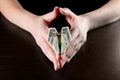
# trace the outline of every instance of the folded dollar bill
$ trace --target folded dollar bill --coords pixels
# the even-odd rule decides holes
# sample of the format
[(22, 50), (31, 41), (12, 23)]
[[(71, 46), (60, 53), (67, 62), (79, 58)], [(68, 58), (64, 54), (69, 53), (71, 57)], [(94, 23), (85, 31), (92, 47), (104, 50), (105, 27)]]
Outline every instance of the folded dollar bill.
[(70, 32), (69, 27), (62, 27), (61, 31), (59, 34), (56, 29), (57, 28), (49, 28), (49, 35), (48, 40), (54, 50), (59, 54), (63, 54), (66, 50), (69, 44), (71, 39), (71, 35)]

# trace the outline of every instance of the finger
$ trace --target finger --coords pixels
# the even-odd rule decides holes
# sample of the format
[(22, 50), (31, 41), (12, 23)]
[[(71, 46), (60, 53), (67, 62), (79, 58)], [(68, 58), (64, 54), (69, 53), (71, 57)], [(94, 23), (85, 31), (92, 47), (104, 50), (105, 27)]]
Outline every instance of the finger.
[(74, 51), (78, 51), (84, 43), (85, 42), (81, 37), (80, 39), (78, 38), (74, 41), (73, 48)]
[(65, 54), (68, 59), (67, 58), (67, 62), (68, 62), (74, 57), (78, 50), (76, 50), (75, 51), (74, 46), (70, 46), (66, 51), (66, 53)]
[(62, 54), (61, 56), (60, 65), (61, 69), (62, 68), (68, 60), (68, 57), (64, 54)]
[[(58, 57), (57, 54), (50, 45), (51, 44), (47, 44), (43, 46), (47, 46), (46, 47), (45, 49), (49, 52), (47, 53), (51, 54), (52, 61), (54, 65), (54, 69), (56, 70), (60, 69), (60, 64), (58, 59), (59, 55)], [(49, 57), (49, 56), (48, 55), (48, 57)]]
[(68, 61), (72, 59), (72, 58), (80, 48), (84, 42), (81, 42), (82, 38), (81, 40), (80, 36), (76, 36), (78, 37), (74, 38), (73, 42), (72, 40), (69, 46), (66, 51), (65, 55), (67, 56), (69, 60)]
[(61, 14), (67, 17), (71, 17), (76, 15), (69, 9), (67, 8), (59, 8)]
[[(79, 46), (77, 41), (76, 43), (77, 43), (73, 49), (72, 51), (74, 51), (69, 54), (73, 54), (68, 56), (70, 56), (67, 61), (68, 62), (73, 58), (80, 49), (84, 43), (83, 41), (82, 44), (79, 40)], [(66, 52), (66, 54), (67, 54), (67, 53)]]
[(57, 17), (60, 13), (59, 12), (59, 8), (57, 7), (55, 7), (53, 11), (46, 14), (42, 16), (48, 23), (51, 23), (56, 17), (57, 19)]
[(74, 50), (74, 46), (72, 45), (70, 45), (66, 50), (65, 55), (68, 59), (72, 57), (72, 55), (75, 55), (73, 54)]
[(77, 37), (77, 35), (78, 37), (80, 32), (79, 29), (75, 28), (73, 28), (69, 31), (71, 32), (71, 37), (72, 37), (71, 41)]
[(75, 45), (75, 43), (79, 35), (79, 31), (78, 33), (75, 29), (71, 32), (72, 38), (69, 44), (67, 50), (66, 48), (66, 53), (65, 54), (69, 56), (73, 54), (70, 54), (72, 51)]
[(67, 62), (71, 62), (69, 61), (74, 57), (77, 52), (78, 51), (74, 51), (70, 53), (74, 54), (70, 56), (72, 57), (68, 58)]
[(60, 65), (58, 59), (57, 61), (56, 54), (58, 53), (55, 52), (47, 41), (43, 39), (42, 39), (38, 41), (37, 39), (37, 41), (38, 44), (41, 48), (43, 52), (49, 60), (53, 62), (54, 66), (55, 71), (56, 70), (60, 69)]
[(74, 23), (77, 16), (77, 15), (73, 13), (70, 9), (66, 8), (59, 8), (60, 13), (65, 16), (67, 21), (71, 26), (72, 29)]
[(81, 36), (77, 37), (75, 40), (74, 38), (74, 43), (71, 43), (69, 49), (68, 47), (66, 51), (66, 55), (68, 58), (68, 62), (71, 60), (80, 49), (85, 42), (86, 40), (82, 37)]

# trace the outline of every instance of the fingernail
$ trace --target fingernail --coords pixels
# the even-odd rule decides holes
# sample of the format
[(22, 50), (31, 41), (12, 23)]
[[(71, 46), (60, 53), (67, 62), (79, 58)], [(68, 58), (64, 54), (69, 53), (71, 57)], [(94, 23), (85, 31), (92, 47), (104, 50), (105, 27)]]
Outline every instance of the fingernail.
[(58, 66), (54, 65), (54, 70), (57, 71), (57, 67)]
[(55, 7), (53, 8), (56, 9), (59, 7), (57, 6)]
[(60, 7), (61, 11), (62, 10), (64, 9)]
[(54, 65), (54, 69), (55, 71), (59, 70), (59, 66), (58, 63), (55, 63)]

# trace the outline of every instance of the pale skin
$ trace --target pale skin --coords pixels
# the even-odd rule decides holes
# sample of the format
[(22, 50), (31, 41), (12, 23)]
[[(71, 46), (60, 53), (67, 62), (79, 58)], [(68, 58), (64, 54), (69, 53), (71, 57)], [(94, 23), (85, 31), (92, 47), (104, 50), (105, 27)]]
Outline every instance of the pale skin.
[[(36, 41), (36, 42), (48, 59), (53, 62), (54, 66), (54, 69), (57, 70), (63, 67), (66, 62), (69, 62), (76, 53), (81, 47), (87, 39), (87, 32), (94, 29), (107, 24), (112, 23), (120, 19), (120, 0), (111, 0), (103, 6), (102, 7), (98, 9), (81, 15), (77, 15), (69, 9), (68, 8), (64, 8), (56, 7), (50, 12), (44, 15), (39, 16), (29, 12), (22, 7), (18, 2), (17, 0), (0, 0), (0, 11), (8, 20), (17, 25), (21, 28), (27, 31), (32, 34), (32, 35)], [(61, 54), (61, 58), (59, 61), (59, 56), (51, 47), (51, 46), (48, 41), (48, 28), (51, 23), (59, 14), (61, 14), (65, 16), (67, 20), (71, 27), (70, 29), (72, 37), (70, 44), (66, 51), (62, 56)]]

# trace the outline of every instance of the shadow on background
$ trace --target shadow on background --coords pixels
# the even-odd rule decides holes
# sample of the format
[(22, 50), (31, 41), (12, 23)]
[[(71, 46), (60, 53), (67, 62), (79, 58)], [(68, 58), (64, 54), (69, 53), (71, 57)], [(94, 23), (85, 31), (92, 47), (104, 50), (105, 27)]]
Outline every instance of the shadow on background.
[(66, 63), (64, 67), (60, 70), (55, 72), (52, 64), (44, 55), (40, 48), (36, 43), (34, 39), (31, 35), (31, 34), (21, 29), (7, 20), (4, 16), (0, 14), (0, 80), (120, 80), (120, 49), (119, 51), (120, 45), (120, 21), (116, 22), (113, 24), (107, 25), (103, 27), (88, 33), (88, 37), (87, 41), (78, 52), (74, 58), (69, 62), (71, 63)]

